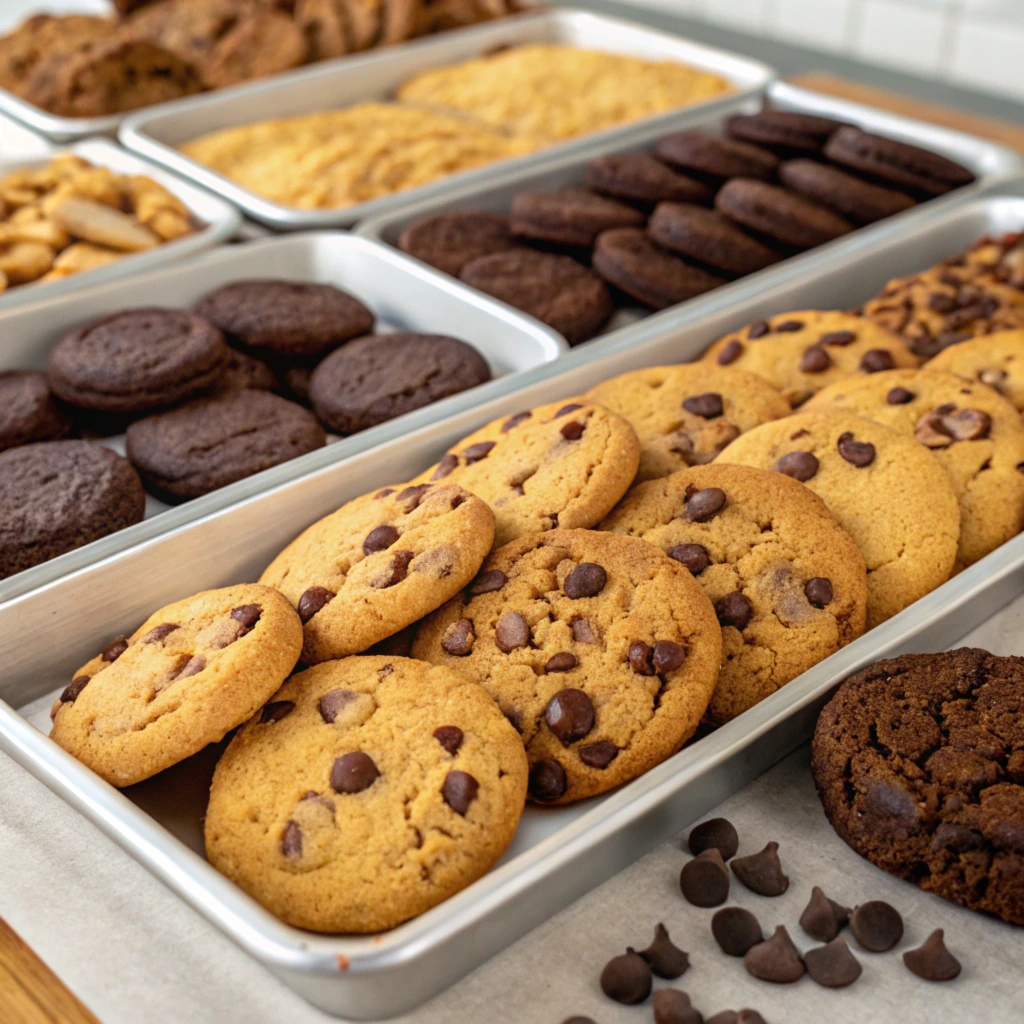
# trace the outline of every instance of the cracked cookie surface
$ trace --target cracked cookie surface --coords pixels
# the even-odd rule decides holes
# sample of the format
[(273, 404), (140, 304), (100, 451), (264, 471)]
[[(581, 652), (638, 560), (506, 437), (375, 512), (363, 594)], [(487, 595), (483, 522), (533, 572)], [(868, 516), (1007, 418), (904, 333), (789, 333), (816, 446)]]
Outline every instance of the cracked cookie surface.
[[(601, 529), (640, 538), (656, 546), (690, 570), (715, 607), (723, 633), (723, 662), (706, 717), (717, 723), (732, 719), (863, 633), (865, 623), (867, 591), (864, 557), (849, 536), (836, 524), (823, 501), (797, 481), (779, 473), (747, 466), (718, 463), (689, 469), (635, 486), (601, 525)], [(694, 501), (699, 502), (696, 517), (688, 513)]]
[(954, 490), (943, 468), (926, 448), (892, 429), (849, 412), (829, 409), (800, 413), (755, 428), (729, 445), (717, 460), (785, 472), (807, 486), (824, 501), (835, 520), (861, 549), (868, 570), (867, 627), (879, 624), (947, 580), (954, 568), (959, 534), (959, 510)]
[(396, 485), (361, 496), (309, 527), (284, 549), (264, 571), (259, 582), (281, 591), (297, 610), (304, 626), (303, 661), (310, 664), (359, 653), (441, 606), (471, 580), (493, 545), (494, 517), (485, 502), (454, 484), (445, 482), (438, 484)]
[(390, 928), (431, 908), (479, 878), (496, 862), (512, 839), (525, 803), (527, 766), (520, 738), (482, 688), (448, 669), (401, 657), (352, 657), (319, 665), (292, 677), (234, 738), (215, 769), (205, 823), (206, 849), (210, 862), (288, 924), (323, 932), (373, 932)]
[(265, 586), (245, 584), (201, 593), (156, 611), (130, 637), (118, 636), (102, 652), (77, 671), (51, 711), (51, 739), (115, 786), (122, 787), (144, 780), (195, 753), (252, 716), (286, 678), (299, 657), (302, 635), (298, 616), (279, 593)]
[(940, 654), (906, 655), (876, 663), (846, 680), (819, 717), (812, 747), (812, 772), (827, 817), (840, 838), (877, 866), (953, 902), (1024, 926), (1024, 727), (1020, 714), (1024, 677), (1024, 658), (994, 656), (978, 649), (963, 648)]
[(721, 632), (713, 609), (702, 588), (683, 567), (641, 539), (582, 530), (559, 530), (521, 538), (494, 552), (468, 591), (453, 599), (422, 624), (413, 643), (412, 655), (459, 671), (483, 685), (520, 732), (530, 765), (530, 795), (537, 802), (564, 804), (598, 794), (642, 774), (676, 752), (691, 737), (707, 707), (717, 679), (722, 649)]

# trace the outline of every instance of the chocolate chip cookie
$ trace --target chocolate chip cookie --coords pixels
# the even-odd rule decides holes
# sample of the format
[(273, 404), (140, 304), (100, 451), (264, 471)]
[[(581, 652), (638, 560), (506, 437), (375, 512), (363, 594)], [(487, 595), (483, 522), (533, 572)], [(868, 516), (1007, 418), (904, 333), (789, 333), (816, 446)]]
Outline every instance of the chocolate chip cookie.
[(352, 657), (319, 665), (292, 677), (238, 733), (216, 766), (205, 823), (206, 850), (210, 862), (286, 923), (319, 932), (378, 933), (426, 911), (481, 877), (499, 859), (515, 833), (525, 802), (527, 767), (521, 740), (483, 689), (456, 672), (403, 657)]
[(1016, 330), (1003, 331), (959, 343), (940, 352), (926, 365), (929, 370), (950, 372), (966, 379), (979, 382), (993, 388), (1013, 403), (1018, 410), (1024, 411), (1024, 328)]
[(958, 557), (959, 565), (968, 566), (1017, 534), (1024, 525), (1024, 475), (1018, 467), (1024, 462), (1024, 422), (1012, 403), (984, 384), (967, 381), (953, 374), (932, 370), (930, 364), (923, 370), (897, 370), (839, 382), (819, 393), (806, 407), (839, 410), (868, 417), (922, 443), (946, 470), (960, 506), (961, 524)]
[(881, 623), (946, 581), (954, 570), (960, 526), (958, 502), (946, 472), (927, 449), (894, 430), (849, 412), (830, 409), (800, 413), (756, 427), (729, 445), (719, 457), (719, 461), (777, 470), (805, 484), (826, 503), (833, 517), (859, 547), (867, 565), (867, 628)]
[(744, 370), (762, 377), (782, 392), (794, 407), (800, 406), (818, 391), (832, 383), (859, 374), (879, 372), (897, 367), (915, 368), (920, 362), (902, 339), (855, 313), (813, 310), (784, 313), (753, 323), (718, 340), (705, 352), (704, 361)]
[(511, 233), (507, 217), (483, 211), (468, 210), (464, 211), (450, 211), (418, 220), (404, 228), (397, 242), (399, 248), (406, 253), (457, 278), (466, 264), (479, 257), (514, 248), (517, 244)]
[(495, 543), (500, 546), (522, 535), (559, 528), (588, 528), (598, 524), (627, 490), (637, 473), (641, 445), (630, 423), (615, 413), (582, 398), (546, 405), (495, 420), (453, 447), (436, 465), (416, 479), (415, 483), (455, 483), (487, 502), (495, 516)]
[(701, 587), (681, 565), (642, 540), (583, 530), (559, 530), (522, 538), (494, 552), (471, 587), (424, 621), (413, 644), (413, 656), (446, 666), (482, 684), (521, 733), (530, 765), (529, 794), (537, 802), (564, 804), (597, 794), (642, 774), (676, 752), (694, 732), (713, 693), (722, 651), (720, 630), (713, 609)]
[(384, 488), (351, 501), (304, 531), (276, 557), (260, 577), (260, 583), (279, 589), (298, 611), (304, 630), (303, 661), (310, 664), (359, 653), (441, 606), (472, 579), (494, 543), (494, 517), (484, 501), (450, 482)]
[(297, 615), (282, 595), (270, 588), (250, 583), (204, 592), (167, 606), (150, 616), (133, 634), (112, 639), (102, 652), (79, 669), (52, 708), (52, 739), (114, 786), (123, 787), (144, 780), (195, 753), (251, 717), (281, 685), (299, 658), (303, 632)]
[(648, 153), (608, 154), (594, 158), (588, 163), (586, 171), (586, 184), (595, 191), (617, 199), (649, 206), (662, 201), (672, 201), (686, 203), (707, 203), (713, 198), (713, 190), (705, 183), (676, 172)]
[(640, 369), (612, 378), (591, 389), (585, 397), (625, 417), (637, 433), (641, 446), (639, 481), (665, 476), (690, 466), (711, 462), (735, 437), (761, 423), (788, 415), (792, 409), (782, 395), (762, 378), (750, 373), (705, 362)]
[(521, 192), (514, 197), (510, 209), (510, 224), (512, 232), (516, 237), (559, 245), (590, 247), (599, 233), (615, 228), (640, 227), (645, 221), (644, 215), (634, 207), (599, 194), (588, 188), (577, 186), (566, 187), (544, 192)]
[(45, 375), (37, 371), (8, 370), (0, 373), (0, 451), (30, 443), (62, 439), (70, 433), (72, 428), (71, 418), (55, 404)]
[(812, 770), (826, 816), (841, 839), (873, 864), (930, 892), (974, 910), (990, 913), (1016, 925), (1024, 925), (1024, 845), (1021, 840), (1021, 823), (1024, 818), (1024, 731), (1019, 712), (1024, 676), (1024, 658), (994, 656), (982, 650), (965, 648), (938, 654), (906, 655), (877, 663), (847, 679), (820, 715), (812, 746)]
[(867, 591), (864, 557), (849, 536), (837, 525), (821, 498), (784, 473), (716, 462), (636, 485), (601, 525), (601, 529), (636, 537), (653, 544), (692, 572), (714, 606), (723, 631), (723, 662), (707, 715), (716, 724), (732, 719), (862, 634), (865, 626)]

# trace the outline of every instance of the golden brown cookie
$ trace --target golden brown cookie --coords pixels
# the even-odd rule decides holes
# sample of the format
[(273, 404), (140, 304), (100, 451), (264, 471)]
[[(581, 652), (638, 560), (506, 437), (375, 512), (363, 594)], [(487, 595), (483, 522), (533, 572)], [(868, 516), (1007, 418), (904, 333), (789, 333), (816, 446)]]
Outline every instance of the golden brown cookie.
[(890, 428), (849, 412), (826, 409), (804, 412), (754, 428), (727, 447), (718, 460), (780, 471), (802, 482), (824, 501), (834, 518), (859, 547), (866, 561), (868, 595), (867, 628), (881, 623), (946, 581), (954, 569), (959, 535), (959, 510), (952, 484), (934, 456), (921, 445)]
[(1024, 523), (1024, 473), (1018, 468), (1024, 461), (1024, 422), (1011, 402), (986, 385), (965, 380), (951, 373), (933, 370), (931, 364), (921, 371), (899, 370), (838, 383), (818, 394), (807, 408), (840, 410), (868, 417), (920, 442), (932, 453), (947, 472), (960, 505), (961, 525), (958, 559), (961, 566), (970, 565), (1017, 534)]
[(732, 719), (863, 633), (865, 623), (867, 592), (865, 560), (851, 538), (836, 524), (824, 502), (808, 488), (781, 473), (741, 465), (717, 464), (692, 468), (634, 486), (600, 528), (640, 538), (656, 546), (690, 570), (713, 603), (723, 631), (723, 662), (707, 717), (717, 723)]
[(711, 462), (725, 446), (745, 431), (764, 422), (788, 415), (792, 409), (779, 391), (754, 374), (705, 362), (644, 368), (609, 379), (591, 389), (585, 397), (625, 417), (636, 431), (641, 443), (640, 480), (657, 478), (690, 466)]
[(260, 577), (260, 583), (279, 589), (298, 611), (304, 629), (303, 660), (309, 664), (358, 653), (438, 608), (471, 580), (493, 545), (495, 519), (485, 502), (450, 482), (385, 488), (357, 498), (308, 528), (276, 557)]
[(206, 852), (210, 862), (288, 924), (321, 932), (375, 932), (388, 929), (431, 908), (479, 878), (498, 860), (512, 838), (524, 806), (528, 768), (519, 737), (484, 691), (457, 673), (406, 658), (354, 657), (324, 663), (292, 677), (236, 736), (216, 766), (205, 823)]
[(472, 586), (423, 622), (414, 642), (412, 655), (459, 671), (483, 685), (521, 733), (530, 764), (530, 795), (535, 801), (564, 804), (603, 792), (648, 770), (676, 752), (695, 730), (714, 690), (722, 651), (721, 633), (710, 601), (683, 566), (641, 540), (585, 530), (559, 530), (520, 538), (493, 553)]
[(223, 738), (227, 732), (248, 719), (280, 686), (298, 660), (302, 638), (300, 619), (280, 594), (265, 586), (244, 584), (201, 593), (167, 606), (150, 616), (128, 639), (121, 635), (77, 672), (52, 709), (52, 739), (113, 785), (123, 787), (142, 781)]
[(928, 363), (927, 369), (950, 372), (967, 379), (988, 385), (1004, 395), (1019, 410), (1024, 410), (1024, 328), (1015, 330), (1002, 331), (958, 343), (943, 350)]
[(499, 546), (525, 534), (559, 528), (586, 528), (596, 525), (625, 493), (636, 475), (640, 457), (640, 444), (630, 423), (608, 409), (579, 399), (545, 405), (493, 421), (458, 444), (415, 482), (441, 481), (459, 484), (488, 503), (495, 514), (495, 544)]

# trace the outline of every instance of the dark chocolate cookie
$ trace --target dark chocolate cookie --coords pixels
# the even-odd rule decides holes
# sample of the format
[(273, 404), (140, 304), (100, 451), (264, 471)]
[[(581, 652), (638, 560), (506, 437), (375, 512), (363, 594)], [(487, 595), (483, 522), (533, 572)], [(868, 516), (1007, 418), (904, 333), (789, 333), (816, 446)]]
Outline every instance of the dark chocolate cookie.
[(186, 311), (154, 308), (139, 308), (116, 313), (65, 334), (54, 346), (49, 361), (50, 386), (57, 397), (78, 408), (105, 413), (138, 414), (175, 403), (199, 393), (214, 384), (222, 371), (227, 352), (222, 333), (202, 317)]
[(725, 123), (725, 133), (732, 139), (768, 148), (786, 155), (820, 153), (833, 133), (844, 126), (844, 122), (813, 115), (766, 108), (753, 115), (740, 114), (729, 117)]
[(677, 173), (648, 153), (612, 154), (596, 157), (587, 165), (586, 184), (596, 192), (622, 200), (649, 204), (665, 201), (696, 203), (709, 202), (713, 197), (713, 190), (704, 183)]
[(623, 228), (604, 232), (598, 237), (593, 256), (593, 268), (607, 281), (635, 299), (655, 309), (663, 309), (713, 289), (727, 282), (699, 268), (691, 265), (661, 249), (640, 228)]
[(1020, 713), (1024, 682), (1024, 658), (997, 657), (981, 650), (965, 648), (941, 654), (904, 656), (878, 662), (846, 680), (819, 717), (812, 748), (812, 770), (825, 813), (841, 839), (877, 866), (970, 909), (989, 912), (1017, 925), (1024, 925), (1024, 723)]
[(796, 159), (782, 163), (779, 169), (779, 179), (790, 189), (831, 209), (857, 224), (868, 224), (902, 212), (916, 205), (916, 201), (904, 193), (877, 185), (815, 160)]
[(26, 445), (0, 453), (0, 578), (5, 578), (143, 520), (145, 497), (140, 479), (126, 459), (106, 448), (86, 441), (66, 440)]
[(786, 189), (749, 178), (736, 178), (726, 183), (716, 196), (715, 206), (718, 211), (743, 226), (779, 243), (798, 249), (810, 249), (853, 231), (852, 226), (848, 221), (826, 208)]
[(233, 348), (227, 348), (228, 354), (221, 374), (211, 392), (218, 394), (250, 389), (274, 391), (280, 389), (280, 383), (273, 369), (264, 361)]
[(586, 340), (598, 332), (614, 311), (614, 305), (607, 287), (600, 277), (570, 257), (528, 250), (524, 248), (481, 257), (467, 264), (460, 275), (461, 280), (539, 319), (564, 336), (571, 346)]
[(0, 451), (33, 442), (57, 440), (67, 436), (72, 428), (71, 420), (54, 402), (45, 375), (37, 371), (12, 370), (0, 372)]
[(246, 390), (199, 401), (139, 420), (129, 426), (126, 438), (126, 454), (154, 494), (172, 503), (199, 496), (324, 446), (326, 440), (323, 428), (309, 411), (267, 391)]
[(657, 143), (655, 150), (656, 157), (669, 165), (713, 178), (722, 179), (740, 176), (749, 178), (768, 179), (772, 177), (779, 163), (779, 158), (770, 151), (747, 143), (709, 135), (697, 130), (689, 130), (666, 136)]
[(527, 192), (516, 195), (511, 204), (510, 217), (511, 231), (518, 237), (561, 245), (590, 246), (599, 233), (612, 228), (641, 226), (645, 220), (644, 215), (635, 208), (600, 195), (590, 189), (577, 186), (567, 187), (545, 192)]
[(648, 223), (647, 232), (658, 244), (676, 254), (693, 259), (732, 274), (743, 275), (757, 271), (782, 259), (782, 254), (748, 235), (733, 222), (718, 212), (690, 204), (664, 202), (657, 206)]
[(397, 332), (392, 334), (372, 335), (354, 341), (334, 352), (319, 364), (312, 376), (309, 392), (314, 411), (328, 429), (341, 434), (352, 434), (480, 384), (491, 378), (487, 361), (470, 345), (451, 337), (410, 332)]
[(324, 354), (353, 338), (372, 332), (374, 315), (357, 299), (332, 285), (271, 279), (238, 281), (223, 286), (203, 298), (196, 307), (196, 311), (223, 331), (230, 341), (258, 356), (292, 358)]
[(511, 234), (507, 218), (487, 212), (470, 210), (446, 212), (413, 222), (403, 230), (398, 240), (398, 247), (415, 258), (457, 277), (466, 264), (477, 257), (513, 248), (517, 244)]

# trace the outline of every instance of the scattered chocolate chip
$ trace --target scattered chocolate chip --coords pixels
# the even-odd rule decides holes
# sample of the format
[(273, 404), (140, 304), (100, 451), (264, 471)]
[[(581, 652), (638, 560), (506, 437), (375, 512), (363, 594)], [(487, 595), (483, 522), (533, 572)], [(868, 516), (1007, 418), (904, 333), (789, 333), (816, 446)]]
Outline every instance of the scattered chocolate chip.
[(434, 730), (433, 736), (450, 755), (455, 756), (463, 743), (464, 736), (463, 732), (459, 727), (453, 726), (441, 726)]
[(801, 372), (814, 374), (826, 371), (832, 364), (832, 359), (824, 349), (816, 345), (812, 345), (805, 350), (798, 365)]
[(852, 432), (845, 432), (839, 436), (837, 447), (842, 458), (857, 468), (865, 468), (874, 461), (876, 453), (875, 447), (871, 443), (856, 441)]
[(749, 340), (756, 340), (770, 333), (771, 327), (767, 321), (761, 320), (750, 325), (747, 334)]
[(461, 456), (465, 459), (467, 465), (475, 463), (484, 459), (495, 446), (496, 442), (492, 441), (481, 441), (469, 446), (461, 452)]
[(583, 408), (582, 403), (570, 403), (561, 407), (555, 414), (554, 418), (556, 419)]
[(572, 620), (571, 625), (574, 640), (579, 643), (590, 645), (600, 643), (600, 635), (596, 626), (588, 618), (580, 618)]
[(630, 646), (627, 653), (628, 660), (633, 671), (637, 674), (647, 676), (654, 675), (655, 671), (651, 662), (653, 652), (650, 646), (642, 641), (634, 641)]
[(825, 945), (808, 950), (803, 957), (809, 976), (819, 985), (829, 988), (840, 988), (848, 986), (858, 979), (862, 972), (862, 967), (842, 937), (836, 937)]
[(502, 426), (500, 432), (504, 434), (526, 420), (532, 417), (531, 411), (524, 411), (511, 416)]
[(173, 632), (180, 628), (179, 624), (173, 623), (163, 623), (154, 627), (141, 638), (140, 642), (144, 644), (148, 644), (161, 641)]
[(930, 309), (943, 315), (947, 315), (952, 312), (957, 308), (957, 302), (955, 297), (946, 293), (936, 292), (930, 295), (928, 301), (928, 305)]
[(499, 570), (489, 570), (480, 574), (469, 587), (470, 594), (475, 596), (499, 590), (509, 581), (506, 574)]
[(718, 620), (723, 627), (730, 626), (742, 631), (749, 622), (753, 614), (753, 608), (748, 598), (739, 591), (735, 591), (717, 600), (714, 606)]
[(461, 618), (447, 625), (442, 635), (441, 647), (447, 654), (460, 657), (468, 655), (472, 650), (475, 640), (474, 628), (471, 619)]
[(174, 679), (181, 679), (193, 676), (198, 674), (206, 668), (206, 659), (200, 655), (189, 656), (185, 655), (186, 660), (178, 672), (175, 674)]
[(805, 482), (811, 479), (817, 474), (819, 467), (819, 461), (814, 454), (806, 451), (795, 451), (782, 456), (775, 464), (776, 470), (800, 482)]
[(674, 979), (679, 977), (689, 968), (689, 959), (687, 954), (672, 943), (667, 929), (663, 923), (656, 924), (654, 940), (648, 948), (639, 952), (640, 956), (649, 964), (654, 974), (665, 979)]
[(319, 586), (314, 586), (307, 589), (298, 600), (298, 614), (303, 624), (307, 623), (327, 604), (336, 596), (334, 592)]
[(702, 822), (690, 830), (688, 838), (688, 848), (695, 857), (709, 848), (717, 848), (723, 859), (727, 861), (736, 854), (739, 841), (737, 831), (729, 820), (719, 817)]
[(528, 787), (531, 795), (534, 799), (543, 802), (551, 801), (560, 798), (567, 790), (567, 778), (565, 770), (558, 761), (551, 759), (545, 759), (535, 763), (530, 770)]
[(687, 901), (696, 906), (703, 907), (718, 906), (727, 900), (730, 884), (729, 873), (724, 860), (716, 848), (709, 848), (683, 866), (680, 876), (680, 888)]
[(722, 395), (716, 392), (708, 392), (686, 398), (682, 403), (683, 409), (692, 414), (709, 420), (720, 417), (724, 411)]
[(568, 688), (558, 691), (550, 700), (545, 711), (545, 719), (552, 733), (566, 746), (586, 736), (593, 728), (595, 717), (593, 705), (589, 697), (580, 689)]
[(974, 409), (962, 409), (943, 416), (943, 423), (947, 430), (956, 441), (984, 439), (989, 436), (991, 425), (991, 417), (983, 411)]
[(814, 885), (811, 897), (799, 920), (802, 929), (813, 938), (821, 942), (827, 943), (832, 941), (850, 918), (850, 909), (826, 897), (820, 887)]
[(442, 787), (442, 796), (451, 809), (461, 816), (465, 816), (471, 803), (476, 797), (479, 790), (479, 783), (473, 776), (465, 772), (457, 770), (448, 771)]
[(695, 576), (699, 575), (710, 563), (710, 557), (705, 547), (696, 543), (686, 543), (672, 546), (667, 553), (669, 557), (681, 563)]
[(816, 577), (807, 581), (804, 588), (805, 594), (809, 603), (813, 606), (819, 608), (824, 608), (832, 602), (834, 594), (832, 583), (828, 578)]
[(704, 1024), (767, 1024), (762, 1015), (755, 1010), (747, 1008), (738, 1012), (729, 1010), (722, 1011), (707, 1019)]
[(653, 650), (652, 662), (655, 673), (661, 675), (678, 669), (683, 663), (686, 657), (686, 651), (683, 646), (673, 641), (660, 640), (655, 642)]
[(448, 453), (439, 461), (430, 479), (435, 480), (442, 479), (450, 474), (458, 465), (458, 457), (452, 453)]
[(356, 751), (344, 755), (335, 760), (330, 773), (330, 784), (337, 793), (356, 794), (370, 787), (381, 774), (372, 758), (364, 752)]
[(302, 854), (302, 833), (299, 824), (293, 820), (288, 820), (283, 833), (280, 847), (283, 856), (290, 860), (298, 859)]
[(655, 992), (652, 1001), (653, 1015), (655, 1024), (702, 1024), (703, 1018), (701, 1014), (693, 1008), (689, 996), (683, 991), (671, 988), (664, 988)]
[(560, 434), (567, 441), (577, 441), (582, 437), (585, 430), (585, 424), (577, 421), (570, 421), (561, 427)]
[(499, 649), (505, 653), (509, 653), (516, 649), (528, 646), (530, 642), (530, 630), (526, 620), (519, 612), (505, 611), (498, 620), (495, 629), (495, 641)]
[(979, 381), (996, 390), (1001, 391), (1008, 375), (1005, 371), (994, 368), (988, 368), (979, 372), (978, 377)]
[(545, 665), (545, 673), (555, 673), (569, 671), (577, 666), (577, 661), (576, 656), (569, 652), (559, 652), (550, 657)]
[(856, 340), (856, 334), (848, 330), (828, 332), (818, 339), (818, 344), (824, 345), (845, 346), (850, 344)]
[(503, 710), (503, 714), (516, 731), (522, 734), (523, 730), (523, 717), (520, 711), (512, 709)]
[(381, 500), (386, 497), (394, 493), (395, 493), (393, 488), (384, 488), (376, 493), (374, 496), (374, 500)]
[(687, 499), (684, 508), (682, 518), (688, 521), (697, 522), (704, 522), (709, 520), (723, 508), (726, 502), (726, 493), (720, 488), (713, 487), (694, 491)]
[(91, 677), (83, 675), (74, 678), (70, 684), (63, 690), (60, 699), (61, 703), (71, 703), (75, 701), (90, 681)]
[(757, 854), (734, 858), (731, 862), (732, 871), (747, 888), (760, 895), (768, 897), (781, 896), (788, 888), (790, 879), (783, 873), (778, 854), (778, 843), (770, 842)]
[(864, 353), (859, 364), (862, 371), (868, 373), (880, 372), (890, 370), (895, 367), (895, 362), (890, 351), (886, 349), (871, 349)]
[(953, 439), (943, 421), (943, 417), (938, 411), (934, 410), (923, 415), (916, 424), (914, 433), (915, 439), (928, 448), (935, 449), (948, 447), (953, 444)]
[(738, 907), (726, 907), (716, 912), (711, 919), (711, 930), (716, 942), (726, 955), (737, 957), (744, 956), (750, 948), (764, 941), (761, 927), (755, 916), (748, 910)]
[(600, 977), (601, 987), (606, 996), (622, 1004), (633, 1005), (643, 1002), (650, 994), (652, 986), (652, 970), (644, 959), (630, 947), (625, 954), (612, 958), (605, 966)]
[(595, 743), (579, 746), (577, 750), (581, 761), (589, 767), (601, 770), (605, 769), (618, 755), (619, 749), (614, 743), (607, 741), (600, 741)]
[(891, 389), (887, 392), (886, 399), (887, 404), (892, 405), (897, 405), (908, 404), (915, 398), (915, 394), (906, 387), (898, 386)]
[(744, 956), (744, 964), (747, 971), (753, 976), (765, 981), (782, 984), (795, 982), (801, 978), (805, 972), (804, 964), (785, 927), (780, 925), (769, 939), (750, 948)]
[(743, 344), (738, 339), (732, 339), (722, 347), (718, 354), (717, 359), (718, 364), (723, 366), (728, 365), (737, 360), (744, 350)]
[(903, 960), (908, 969), (917, 976), (928, 981), (950, 981), (961, 973), (961, 964), (945, 947), (943, 929), (935, 929), (920, 947), (903, 953)]
[(334, 723), (338, 713), (358, 698), (358, 693), (342, 688), (337, 688), (323, 694), (318, 703), (318, 709), (324, 723)]
[(797, 320), (787, 320), (775, 325), (773, 329), (776, 333), (783, 333), (798, 332), (804, 328), (804, 322)]
[(399, 531), (393, 526), (385, 524), (375, 527), (365, 538), (362, 545), (363, 554), (370, 555), (388, 549), (399, 539)]
[(431, 483), (408, 486), (397, 494), (395, 500), (398, 502), (409, 502), (406, 506), (406, 511), (410, 512), (417, 508), (422, 501), (426, 494), (431, 488)]
[(129, 645), (125, 636), (121, 635), (114, 639), (103, 651), (101, 657), (103, 661), (112, 663), (118, 659), (127, 649)]
[(391, 556), (389, 564), (386, 570), (383, 574), (372, 579), (369, 584), (377, 589), (386, 589), (401, 583), (407, 578), (409, 565), (415, 557), (415, 553), (407, 550), (394, 551)]
[(850, 917), (850, 928), (856, 940), (861, 947), (870, 952), (884, 952), (894, 947), (903, 936), (903, 924), (901, 916), (897, 910), (883, 901), (870, 901), (855, 908)]
[(595, 563), (584, 562), (576, 566), (565, 578), (562, 588), (565, 594), (571, 599), (577, 599), (596, 596), (603, 590), (607, 582), (607, 574), (603, 567)]
[(293, 711), (295, 707), (295, 702), (285, 700), (281, 701), (270, 702), (263, 707), (260, 717), (260, 723), (265, 724), (276, 723), (285, 717)]

